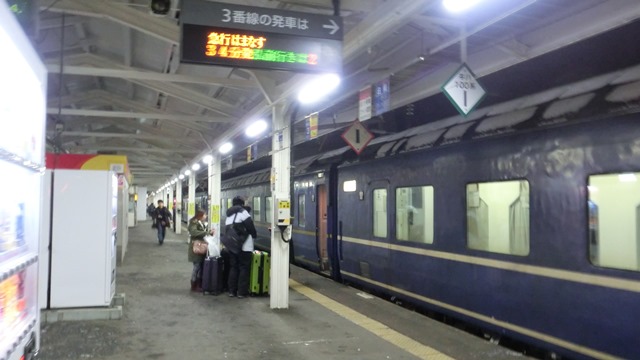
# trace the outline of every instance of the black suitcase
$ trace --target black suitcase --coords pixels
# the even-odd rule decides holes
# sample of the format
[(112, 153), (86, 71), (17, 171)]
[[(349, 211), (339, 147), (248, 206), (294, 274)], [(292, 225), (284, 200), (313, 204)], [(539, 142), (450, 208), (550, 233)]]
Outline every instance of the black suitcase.
[(207, 257), (204, 261), (202, 280), (202, 286), (203, 294), (210, 294), (217, 295), (223, 292), (223, 261), (221, 257)]

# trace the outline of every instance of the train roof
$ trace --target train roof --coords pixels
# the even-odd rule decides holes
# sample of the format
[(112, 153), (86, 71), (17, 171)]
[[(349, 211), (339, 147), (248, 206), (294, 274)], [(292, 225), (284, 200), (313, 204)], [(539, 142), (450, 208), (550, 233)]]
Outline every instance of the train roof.
[(325, 166), (329, 163), (345, 164), (397, 155), (403, 153), (438, 147), (464, 141), (539, 129), (543, 129), (599, 119), (605, 116), (628, 114), (640, 111), (640, 66), (635, 66), (559, 87), (476, 110), (466, 116), (458, 115), (445, 118), (395, 133), (374, 138), (359, 156), (347, 146), (298, 160), (295, 166), (307, 169)]

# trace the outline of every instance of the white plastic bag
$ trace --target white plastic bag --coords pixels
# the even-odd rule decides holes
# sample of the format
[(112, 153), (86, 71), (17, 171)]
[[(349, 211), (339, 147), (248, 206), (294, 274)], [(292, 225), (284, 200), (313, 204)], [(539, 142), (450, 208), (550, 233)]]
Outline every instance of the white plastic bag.
[(208, 244), (208, 256), (211, 257), (219, 257), (220, 255), (220, 242), (218, 238), (214, 236), (210, 235), (208, 235), (204, 237), (204, 239)]

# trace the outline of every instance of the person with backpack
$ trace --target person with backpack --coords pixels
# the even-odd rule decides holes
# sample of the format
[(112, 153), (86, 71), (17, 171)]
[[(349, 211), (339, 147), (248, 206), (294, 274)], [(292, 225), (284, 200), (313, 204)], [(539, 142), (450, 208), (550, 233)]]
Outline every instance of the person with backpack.
[(154, 212), (154, 217), (153, 215), (157, 229), (159, 246), (163, 244), (166, 232), (166, 228), (170, 227), (172, 218), (171, 214), (168, 209), (164, 207), (164, 203), (162, 200), (158, 200), (158, 205)]
[(253, 240), (257, 235), (256, 229), (252, 219), (249, 213), (244, 207), (244, 201), (242, 197), (237, 196), (232, 199), (232, 207), (227, 210), (225, 224), (228, 230), (232, 225), (236, 232), (246, 237), (241, 247), (238, 252), (229, 251), (230, 269), (228, 284), (229, 294), (231, 298), (236, 296), (241, 299), (247, 297), (249, 293), (249, 281), (251, 261), (254, 248)]

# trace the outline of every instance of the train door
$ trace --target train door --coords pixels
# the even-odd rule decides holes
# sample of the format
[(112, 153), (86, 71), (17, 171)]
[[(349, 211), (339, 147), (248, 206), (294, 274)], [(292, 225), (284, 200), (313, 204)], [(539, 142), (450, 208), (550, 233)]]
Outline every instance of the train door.
[(316, 193), (317, 193), (316, 210), (316, 214), (317, 218), (316, 223), (316, 245), (318, 254), (320, 271), (329, 275), (331, 274), (331, 264), (329, 260), (329, 253), (327, 244), (328, 234), (327, 228), (328, 214), (328, 207), (327, 190), (326, 185), (322, 184), (317, 186)]

